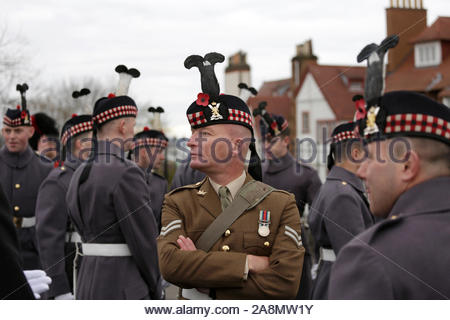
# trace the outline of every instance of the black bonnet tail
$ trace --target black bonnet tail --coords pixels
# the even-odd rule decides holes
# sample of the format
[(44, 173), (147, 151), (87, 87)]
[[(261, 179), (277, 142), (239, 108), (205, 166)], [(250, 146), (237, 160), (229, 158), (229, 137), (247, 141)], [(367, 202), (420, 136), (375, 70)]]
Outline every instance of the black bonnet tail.
[(335, 164), (335, 161), (333, 155), (335, 151), (335, 145), (332, 143), (330, 146), (330, 151), (327, 157), (327, 167), (329, 171), (330, 171)]
[(96, 157), (98, 147), (97, 132), (97, 127), (95, 121), (93, 123), (92, 141), (92, 145), (91, 152), (87, 161), (87, 163), (82, 172), (80, 176), (79, 182), (79, 186), (80, 185), (86, 181), (89, 177), (93, 164), (94, 161)]
[(248, 172), (253, 178), (254, 179), (258, 181), (262, 181), (262, 174), (261, 161), (256, 150), (254, 139), (252, 137), (252, 141), (250, 144), (249, 148), (251, 152), (250, 161), (248, 168)]

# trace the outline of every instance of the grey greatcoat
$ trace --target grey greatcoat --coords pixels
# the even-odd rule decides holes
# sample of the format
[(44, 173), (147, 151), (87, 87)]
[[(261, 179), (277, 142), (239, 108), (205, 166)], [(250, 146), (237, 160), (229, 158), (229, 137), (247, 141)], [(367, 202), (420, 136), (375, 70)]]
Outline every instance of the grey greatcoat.
[[(355, 174), (341, 167), (335, 166), (331, 170), (326, 180), (313, 204), (308, 216), (308, 220), (316, 245), (316, 250), (320, 247), (333, 250), (336, 255), (346, 243), (348, 243), (352, 238), (373, 225), (374, 221), (364, 194), (364, 188), (362, 180), (358, 178)], [(333, 262), (320, 260), (317, 278), (315, 279), (312, 299), (327, 299), (328, 284), (330, 272)]]
[(88, 178), (83, 184), (79, 184), (80, 176), (86, 164), (81, 165), (75, 172), (72, 178), (66, 198), (71, 218), (84, 243), (111, 244), (127, 244), (132, 256), (83, 256), (77, 283), (77, 299), (161, 299), (161, 278), (159, 270), (156, 243), (156, 238), (158, 234), (157, 224), (150, 206), (149, 189), (142, 171), (134, 162), (126, 160), (123, 150), (114, 144), (104, 141), (98, 141), (96, 158), (92, 164), (92, 169)]
[[(46, 158), (39, 156), (29, 147), (23, 153), (13, 153), (9, 152), (5, 145), (0, 150), (0, 183), (5, 193), (11, 207), (13, 216), (20, 219), (24, 217), (29, 218), (35, 217), (35, 209), (38, 190), (42, 182), (47, 176), (53, 167), (52, 163)], [(20, 227), (17, 229), (24, 269), (37, 269), (41, 268), (36, 240), (35, 226), (24, 228)]]
[(68, 238), (66, 243), (66, 236), (69, 236), (72, 230), (67, 208), (66, 199), (67, 192), (72, 175), (81, 163), (81, 161), (73, 156), (69, 156), (70, 161), (66, 161), (64, 165), (53, 169), (40, 187), (36, 205), (36, 232), (42, 266), (52, 279), (49, 292), (48, 297), (52, 298), (59, 295), (72, 292), (73, 274), (73, 261), (75, 254), (75, 246)]
[(332, 269), (329, 286), (329, 298), (334, 299), (450, 299), (450, 252), (449, 248), (450, 242), (450, 176), (431, 179), (414, 186), (402, 194), (395, 203), (388, 218), (376, 224), (361, 234), (342, 248)]
[(147, 183), (150, 188), (150, 198), (151, 202), (150, 205), (155, 216), (158, 226), (158, 231), (162, 230), (161, 229), (161, 216), (162, 208), (164, 197), (168, 190), (168, 184), (167, 180), (163, 177), (156, 173), (152, 172), (147, 175)]
[[(306, 204), (311, 205), (321, 186), (321, 181), (316, 171), (309, 166), (298, 163), (289, 152), (285, 156), (277, 160), (271, 160), (264, 163), (263, 167), (263, 182), (278, 189), (287, 191), (295, 195), (296, 203), (301, 217)], [(310, 251), (311, 249), (308, 244), (306, 231), (302, 223), (303, 244), (306, 250), (299, 291), (297, 297), (299, 299), (307, 299), (310, 295), (312, 288), (312, 281), (310, 272), (312, 265)]]
[(34, 296), (28, 284), (22, 269), (22, 264), (19, 249), (19, 244), (15, 227), (11, 219), (11, 209), (1, 186), (0, 187), (0, 254), (1, 258), (0, 269), (0, 299), (34, 299)]

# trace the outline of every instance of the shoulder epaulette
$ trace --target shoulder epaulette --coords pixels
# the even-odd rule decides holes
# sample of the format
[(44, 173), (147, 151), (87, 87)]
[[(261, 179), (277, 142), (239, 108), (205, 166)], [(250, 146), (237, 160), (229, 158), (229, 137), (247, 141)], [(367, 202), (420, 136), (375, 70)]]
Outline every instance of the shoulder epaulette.
[(377, 224), (375, 224), (373, 228), (374, 228), (368, 241), (372, 241), (376, 238), (380, 237), (383, 232), (386, 231), (402, 222), (403, 220), (401, 216), (392, 216), (385, 219)]
[(181, 186), (169, 192), (167, 195), (170, 195), (176, 192), (187, 189), (196, 189), (198, 188), (206, 181), (207, 177), (204, 178), (204, 179), (194, 184), (192, 184)]
[(273, 189), (272, 193), (273, 192), (279, 192), (283, 193), (287, 195), (293, 195), (293, 194), (287, 191), (279, 189)]

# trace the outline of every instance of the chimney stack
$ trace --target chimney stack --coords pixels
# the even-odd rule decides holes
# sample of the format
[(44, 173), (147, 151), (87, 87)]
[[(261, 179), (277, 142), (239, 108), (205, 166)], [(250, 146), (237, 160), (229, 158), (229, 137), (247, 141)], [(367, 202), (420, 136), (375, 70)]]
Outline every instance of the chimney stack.
[(392, 72), (402, 63), (409, 54), (413, 52), (413, 46), (410, 41), (427, 27), (427, 10), (423, 8), (423, 0), (390, 0), (390, 7), (386, 9), (387, 36), (395, 34), (399, 35), (400, 39), (398, 46), (388, 51), (387, 73)]
[(233, 55), (228, 58), (228, 65), (225, 70), (225, 93), (237, 96), (241, 95), (240, 94), (239, 83), (246, 83), (250, 88), (251, 84), (250, 67), (246, 60), (246, 52), (240, 51)]
[(304, 73), (307, 65), (311, 63), (317, 64), (317, 57), (313, 53), (312, 40), (310, 39), (301, 44), (296, 46), (296, 55), (291, 59), (292, 71), (292, 77), (291, 88), (294, 89), (300, 85), (300, 80)]

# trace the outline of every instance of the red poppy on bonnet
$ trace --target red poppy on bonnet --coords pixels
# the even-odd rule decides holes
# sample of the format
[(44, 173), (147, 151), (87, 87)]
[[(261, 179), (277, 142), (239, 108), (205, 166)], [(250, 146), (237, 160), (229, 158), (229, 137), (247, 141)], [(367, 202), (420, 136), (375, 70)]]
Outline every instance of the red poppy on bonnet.
[(208, 94), (204, 93), (199, 93), (197, 97), (196, 104), (199, 105), (204, 106), (208, 106), (209, 102), (209, 98), (210, 98)]

